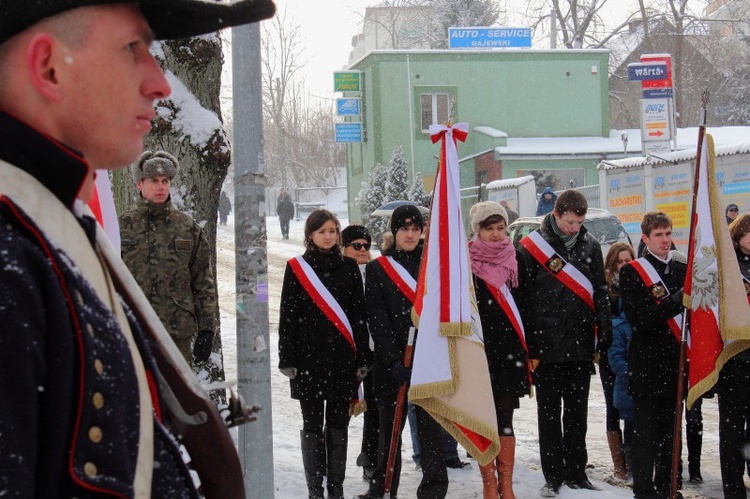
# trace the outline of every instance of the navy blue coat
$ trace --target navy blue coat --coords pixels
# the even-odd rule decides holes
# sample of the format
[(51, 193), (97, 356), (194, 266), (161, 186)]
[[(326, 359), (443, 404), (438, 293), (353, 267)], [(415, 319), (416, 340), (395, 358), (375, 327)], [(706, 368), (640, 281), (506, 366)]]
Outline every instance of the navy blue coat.
[[(9, 197), (0, 197), (0, 489), (7, 497), (48, 498), (132, 497), (139, 430), (139, 396), (131, 352), (116, 320), (68, 256), (49, 242), (37, 225)], [(0, 158), (37, 178), (66, 206), (71, 206), (88, 168), (79, 155), (46, 138), (12, 118), (0, 113)], [(174, 439), (154, 417), (154, 456), (153, 497), (198, 497)], [(127, 313), (130, 327), (147, 373), (153, 374), (156, 368), (144, 335), (132, 314)], [(95, 245), (93, 219), (79, 218), (91, 244)], [(151, 386), (157, 408), (161, 409), (158, 386)]]
[(616, 376), (613, 393), (613, 402), (619, 413), (621, 420), (632, 421), (633, 417), (633, 401), (628, 392), (628, 365), (627, 358), (632, 332), (626, 317), (622, 310), (620, 314), (612, 317), (613, 330), (612, 331), (612, 344), (608, 351), (608, 359), (610, 367)]

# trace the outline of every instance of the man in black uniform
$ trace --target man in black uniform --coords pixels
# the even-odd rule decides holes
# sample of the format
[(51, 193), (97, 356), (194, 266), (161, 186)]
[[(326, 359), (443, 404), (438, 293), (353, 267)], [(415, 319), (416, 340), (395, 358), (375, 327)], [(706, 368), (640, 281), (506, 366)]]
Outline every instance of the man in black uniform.
[(634, 403), (634, 433), (632, 452), (638, 458), (633, 460), (634, 496), (639, 499), (666, 498), (670, 497), (672, 452), (679, 351), (683, 288), (687, 267), (681, 254), (670, 251), (672, 240), (672, 221), (664, 212), (650, 212), (645, 214), (641, 224), (642, 239), (646, 247), (644, 256), (623, 267), (620, 272), (620, 289), (624, 310), (632, 329), (632, 337), (629, 349), (628, 362), (629, 371), (628, 388)]
[[(395, 412), (395, 407), (399, 386), (410, 381), (411, 370), (403, 365), (403, 356), (407, 343), (409, 330), (412, 325), (411, 315), (423, 248), (419, 243), (423, 231), (424, 221), (419, 209), (412, 205), (403, 205), (394, 210), (391, 221), (391, 229), (395, 239), (394, 246), (384, 250), (382, 256), (367, 264), (366, 271), (366, 292), (368, 307), (370, 332), (375, 344), (374, 353), (374, 390), (379, 412), (379, 434), (378, 463), (371, 480), (368, 492), (357, 497), (361, 499), (382, 498), (384, 491), (384, 480)], [(421, 407), (416, 408), (423, 477), (416, 494), (419, 499), (443, 499), (447, 493), (448, 479), (443, 453), (443, 437), (439, 424)], [(401, 441), (399, 437), (390, 492), (391, 499), (397, 496), (401, 466)], [(402, 409), (401, 432), (407, 419), (406, 403)]]

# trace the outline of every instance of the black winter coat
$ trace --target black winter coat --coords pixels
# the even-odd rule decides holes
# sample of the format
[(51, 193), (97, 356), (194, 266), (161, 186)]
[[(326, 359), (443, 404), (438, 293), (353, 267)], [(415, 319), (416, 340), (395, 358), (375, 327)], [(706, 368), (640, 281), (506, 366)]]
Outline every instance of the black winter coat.
[(356, 369), (369, 364), (368, 336), (361, 276), (358, 266), (353, 259), (343, 257), (337, 249), (329, 253), (309, 250), (302, 256), (344, 311), (353, 329), (356, 353), (343, 335), (312, 300), (295, 275), (289, 263), (287, 263), (281, 295), (279, 327), (279, 368), (295, 367), (298, 372), (296, 377), (290, 381), (292, 398), (302, 400), (329, 400), (338, 398), (353, 399), (357, 391)]
[[(408, 332), (413, 323), (411, 318), (412, 304), (395, 285), (377, 260), (373, 260), (366, 265), (366, 287), (368, 318), (370, 333), (375, 343), (374, 354), (374, 390), (376, 394), (397, 392), (399, 385), (393, 380), (389, 367), (394, 361), (402, 361), (408, 338)], [(422, 255), (422, 247), (418, 246), (414, 251), (409, 252), (391, 249), (384, 251), (384, 255), (391, 256), (407, 270), (410, 275), (417, 279)]]
[(573, 265), (591, 282), (594, 291), (593, 298), (596, 311), (592, 310), (584, 301), (535, 260), (523, 246), (519, 246), (519, 279), (524, 293), (521, 306), (530, 358), (551, 363), (592, 361), (595, 349), (595, 326), (598, 327), (599, 348), (608, 348), (611, 336), (611, 317), (601, 249), (599, 244), (582, 226), (576, 243), (571, 250), (567, 250), (561, 238), (555, 234), (551, 226), (553, 214), (548, 214), (538, 230), (542, 236), (565, 261)]
[[(529, 381), (527, 369), (527, 354), (507, 315), (502, 309), (489, 289), (487, 283), (475, 275), (476, 291), (476, 297), (481, 321), (490, 376), (495, 401), (501, 396), (515, 396), (520, 398), (529, 393)], [(511, 291), (515, 299), (517, 287)]]
[(628, 392), (635, 397), (667, 398), (673, 401), (676, 395), (679, 343), (668, 325), (667, 321), (682, 311), (682, 306), (673, 295), (683, 287), (687, 268), (685, 263), (677, 262), (673, 257), (669, 264), (669, 273), (664, 272), (668, 266), (647, 252), (645, 257), (656, 269), (671, 294), (658, 301), (653, 298), (639, 274), (631, 264), (625, 265), (620, 271), (620, 290), (624, 310), (632, 330), (632, 335), (628, 355), (629, 376), (628, 381)]

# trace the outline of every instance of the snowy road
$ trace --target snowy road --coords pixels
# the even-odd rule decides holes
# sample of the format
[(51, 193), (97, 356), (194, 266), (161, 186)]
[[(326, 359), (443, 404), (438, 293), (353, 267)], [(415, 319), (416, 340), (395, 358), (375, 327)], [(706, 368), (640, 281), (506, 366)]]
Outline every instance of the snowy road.
[[(307, 496), (299, 448), (300, 412), (296, 401), (289, 399), (288, 381), (275, 369), (277, 358), (277, 335), (280, 289), (286, 260), (302, 252), (302, 221), (291, 221), (290, 240), (281, 240), (277, 217), (268, 217), (269, 319), (271, 331), (272, 410), (274, 438), (274, 467), (277, 499), (298, 499)], [(563, 486), (559, 498), (621, 498), (632, 497), (632, 490), (607, 484), (603, 480), (611, 475), (611, 461), (607, 445), (604, 421), (605, 406), (598, 375), (592, 378), (589, 406), (588, 447), (589, 463), (595, 467), (589, 470), (589, 477), (602, 491), (575, 491)], [(538, 497), (538, 490), (544, 483), (540, 465), (537, 432), (536, 401), (525, 397), (513, 420), (518, 443), (513, 487), (519, 499)], [(219, 286), (223, 345), (227, 379), (236, 379), (234, 244), (233, 219), (229, 225), (218, 227), (217, 270)], [(702, 472), (705, 483), (700, 486), (687, 485), (683, 492), (685, 498), (722, 498), (718, 453), (718, 414), (716, 398), (703, 403), (704, 429)], [(481, 496), (481, 481), (477, 464), (471, 460), (471, 467), (460, 470), (449, 470), (450, 485), (447, 499), (467, 499)], [(359, 452), (362, 429), (362, 418), (358, 417), (351, 421), (347, 477), (345, 484), (345, 497), (352, 497), (366, 490), (366, 485), (361, 479), (361, 469), (356, 467), (355, 459)], [(415, 497), (421, 474), (415, 470), (411, 460), (411, 446), (407, 427), (404, 432), (404, 465), (399, 496), (405, 498)]]

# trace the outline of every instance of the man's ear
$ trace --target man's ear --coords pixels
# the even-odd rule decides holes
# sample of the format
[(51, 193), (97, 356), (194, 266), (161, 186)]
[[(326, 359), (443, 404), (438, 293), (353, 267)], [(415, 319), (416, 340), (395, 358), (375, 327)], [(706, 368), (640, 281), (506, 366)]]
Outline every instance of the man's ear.
[(33, 85), (44, 98), (54, 101), (58, 101), (62, 96), (61, 90), (59, 84), (56, 65), (59, 61), (59, 54), (55, 54), (62, 49), (61, 45), (50, 35), (46, 33), (39, 33), (32, 38), (28, 46), (26, 56), (26, 64), (30, 74), (30, 79)]

